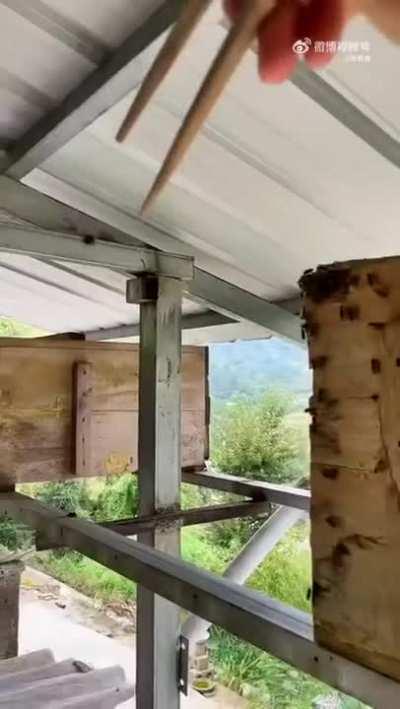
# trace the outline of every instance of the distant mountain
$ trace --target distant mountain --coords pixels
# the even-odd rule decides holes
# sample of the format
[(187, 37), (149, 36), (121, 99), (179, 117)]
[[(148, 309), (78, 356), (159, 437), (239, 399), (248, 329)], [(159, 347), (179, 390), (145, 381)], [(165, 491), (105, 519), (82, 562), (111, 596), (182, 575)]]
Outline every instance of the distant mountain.
[(235, 343), (218, 344), (210, 346), (210, 369), (211, 395), (216, 399), (227, 400), (236, 395), (258, 396), (268, 389), (283, 389), (291, 392), (303, 403), (309, 398), (311, 387), (311, 375), (308, 365), (307, 350), (283, 340), (273, 338), (268, 340), (246, 341)]

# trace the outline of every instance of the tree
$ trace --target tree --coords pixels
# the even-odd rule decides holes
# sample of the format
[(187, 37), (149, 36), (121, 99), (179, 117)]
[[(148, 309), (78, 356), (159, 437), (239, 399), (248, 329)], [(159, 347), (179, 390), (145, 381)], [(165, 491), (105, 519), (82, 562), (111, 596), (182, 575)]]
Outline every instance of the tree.
[(212, 440), (212, 461), (219, 471), (277, 483), (291, 482), (298, 476), (297, 461), (299, 452), (294, 433), (285, 421), (291, 407), (291, 399), (286, 395), (276, 392), (268, 392), (256, 401), (241, 397), (235, 399), (223, 406), (216, 412)]
[[(215, 407), (212, 432), (212, 462), (219, 471), (254, 479), (277, 483), (293, 482), (302, 476), (302, 464), (300, 460), (300, 436), (287, 422), (288, 413), (292, 410), (292, 399), (286, 394), (275, 392), (267, 392), (261, 398), (255, 399), (240, 397)], [(211, 525), (210, 534), (215, 543), (227, 547), (241, 547), (257, 530), (262, 522), (258, 519), (247, 518)], [(227, 501), (230, 497), (225, 495)]]

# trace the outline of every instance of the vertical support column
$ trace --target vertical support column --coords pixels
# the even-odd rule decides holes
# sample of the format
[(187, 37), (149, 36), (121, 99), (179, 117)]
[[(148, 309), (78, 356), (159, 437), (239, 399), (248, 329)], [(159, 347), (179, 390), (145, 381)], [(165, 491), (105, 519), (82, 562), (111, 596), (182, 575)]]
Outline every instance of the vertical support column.
[[(19, 608), (20, 577), (24, 567), (21, 562), (16, 561), (0, 565), (0, 660), (7, 659), (18, 655)], [(14, 492), (15, 486), (7, 481), (0, 481), (0, 492)]]
[(20, 580), (24, 565), (18, 561), (0, 564), (0, 661), (18, 656), (19, 605), (19, 600)]
[[(153, 514), (180, 507), (181, 460), (181, 313), (182, 285), (179, 280), (161, 277), (143, 276), (128, 283), (127, 301), (140, 303), (139, 428), (139, 486), (141, 515)], [(180, 632), (180, 608), (139, 586), (137, 597), (137, 709), (178, 709), (180, 705), (177, 677), (177, 651)], [(173, 555), (180, 555), (180, 522), (139, 535), (139, 541)]]

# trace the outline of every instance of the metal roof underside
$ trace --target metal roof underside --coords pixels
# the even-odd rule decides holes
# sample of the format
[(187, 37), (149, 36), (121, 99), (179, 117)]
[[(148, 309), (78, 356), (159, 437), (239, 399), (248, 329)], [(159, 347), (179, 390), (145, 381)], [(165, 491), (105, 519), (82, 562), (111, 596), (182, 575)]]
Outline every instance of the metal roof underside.
[[(154, 225), (150, 246), (194, 256), (198, 267), (270, 301), (280, 301), (296, 295), (298, 279), (304, 270), (325, 262), (398, 254), (398, 225), (400, 221), (400, 150), (399, 146), (400, 104), (394, 89), (399, 51), (361, 19), (348, 29), (348, 39), (370, 43), (370, 62), (349, 61), (342, 53), (319, 78), (302, 70), (292, 82), (279, 87), (262, 87), (257, 80), (255, 55), (250, 51), (180, 171), (150, 213), (148, 223)], [(129, 145), (119, 146), (113, 138), (134, 93), (126, 94), (123, 83), (116, 91), (120, 101), (91, 105), (81, 131), (69, 125), (60, 147), (54, 134), (44, 147), (8, 164), (8, 174), (61, 201), (137, 236), (134, 218), (201, 79), (224, 36), (219, 2), (215, 2), (184, 54), (139, 123)], [(0, 142), (12, 156), (34, 128), (61, 106), (67, 94), (89, 79), (97, 66), (117, 52), (164, 2), (119, 0), (0, 0)], [(125, 275), (85, 266), (59, 264), (1, 253), (0, 258), (0, 293), (2, 313), (52, 331), (88, 331), (138, 322), (138, 310), (124, 302)], [(200, 335), (195, 329), (186, 335), (186, 342), (259, 336), (265, 331), (255, 326), (220, 324)], [(162, 36), (130, 63), (128, 86), (137, 86), (162, 40)], [(184, 313), (205, 312), (205, 307), (186, 301)]]

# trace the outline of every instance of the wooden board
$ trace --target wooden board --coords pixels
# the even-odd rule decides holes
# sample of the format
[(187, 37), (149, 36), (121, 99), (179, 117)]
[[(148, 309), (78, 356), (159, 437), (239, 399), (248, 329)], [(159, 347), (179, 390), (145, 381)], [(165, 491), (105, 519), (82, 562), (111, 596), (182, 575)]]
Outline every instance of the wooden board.
[[(74, 419), (74, 385), (77, 363), (87, 363), (91, 365), (92, 378), (90, 435), (91, 439), (90, 467), (80, 464), (80, 474), (97, 476), (137, 470), (138, 385), (138, 345), (73, 341), (60, 341), (4, 339), (0, 341), (0, 488), (18, 482), (61, 480), (74, 476), (76, 461), (75, 451), (76, 423)], [(206, 348), (184, 347), (183, 354), (182, 430), (183, 435), (182, 462), (184, 467), (203, 467), (208, 445), (206, 386)]]
[(310, 404), (312, 457), (312, 507), (311, 511), (314, 584), (313, 600), (316, 638), (319, 643), (360, 663), (400, 680), (400, 308), (400, 258), (335, 265), (306, 275), (301, 281), (305, 294), (305, 317), (313, 375), (313, 396)]

